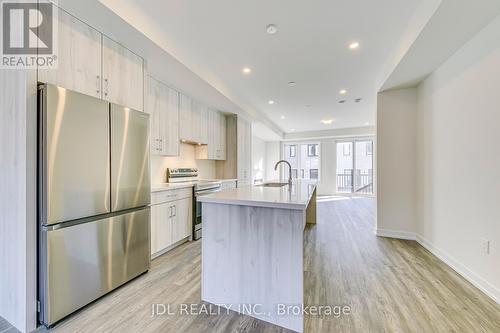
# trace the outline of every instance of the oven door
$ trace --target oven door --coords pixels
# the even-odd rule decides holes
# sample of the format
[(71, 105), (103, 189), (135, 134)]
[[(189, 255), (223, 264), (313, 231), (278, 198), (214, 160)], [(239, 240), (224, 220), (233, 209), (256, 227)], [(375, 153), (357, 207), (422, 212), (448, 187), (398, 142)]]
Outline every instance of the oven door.
[(216, 187), (218, 188), (214, 188), (205, 190), (196, 191), (195, 194), (195, 210), (193, 228), (193, 239), (196, 240), (200, 239), (202, 236), (202, 202), (198, 201), (198, 197), (214, 193), (221, 191), (221, 187)]

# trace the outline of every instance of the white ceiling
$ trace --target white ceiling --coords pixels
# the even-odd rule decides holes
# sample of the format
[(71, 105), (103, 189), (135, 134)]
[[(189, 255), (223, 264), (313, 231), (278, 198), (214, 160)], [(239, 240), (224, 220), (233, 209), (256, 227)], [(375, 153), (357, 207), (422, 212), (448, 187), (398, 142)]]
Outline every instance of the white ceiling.
[(445, 61), (500, 13), (500, 0), (483, 0), (479, 1), (463, 0), (443, 0), (431, 18), (394, 69), (380, 90), (386, 90), (417, 85)]
[[(255, 110), (268, 118), (285, 132), (295, 132), (366, 126), (373, 125), (376, 105), (377, 80), (380, 76), (384, 65), (397, 49), (409, 22), (413, 19), (419, 5), (427, 0), (319, 0), (309, 1), (275, 0), (254, 0), (250, 1), (220, 0), (205, 1), (185, 0), (99, 0), (245, 110)], [(271, 23), (277, 24), (279, 31), (274, 35), (267, 35), (265, 26)], [(360, 41), (361, 47), (355, 51), (348, 50), (349, 42)], [(251, 75), (242, 75), (242, 68), (247, 66), (252, 69)], [(331, 125), (321, 124), (320, 119), (336, 119)], [(346, 96), (339, 96), (339, 89), (348, 89)], [(291, 80), (298, 84), (292, 88), (286, 84)], [(354, 103), (354, 98), (363, 98), (362, 103)], [(347, 99), (345, 104), (338, 104), (339, 99)], [(267, 104), (270, 99), (275, 101), (274, 105)]]

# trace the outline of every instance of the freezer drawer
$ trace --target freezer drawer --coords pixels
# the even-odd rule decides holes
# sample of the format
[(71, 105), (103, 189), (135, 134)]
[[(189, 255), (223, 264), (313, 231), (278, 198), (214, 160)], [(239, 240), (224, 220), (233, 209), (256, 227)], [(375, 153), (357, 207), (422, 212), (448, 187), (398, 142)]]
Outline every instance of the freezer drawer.
[(89, 303), (131, 279), (148, 270), (150, 266), (150, 208), (143, 209), (112, 217), (48, 231), (43, 231), (41, 236), (47, 250), (42, 254), (41, 283), (42, 321), (47, 325), (51, 325), (83, 306)]
[(109, 103), (101, 100), (48, 84), (39, 87), (39, 168), (41, 224), (48, 225), (110, 212), (110, 186)]
[(149, 141), (149, 115), (147, 114), (114, 104), (111, 104), (111, 207), (112, 211), (116, 211), (149, 205), (151, 192), (150, 185), (150, 165), (149, 154), (150, 150)]

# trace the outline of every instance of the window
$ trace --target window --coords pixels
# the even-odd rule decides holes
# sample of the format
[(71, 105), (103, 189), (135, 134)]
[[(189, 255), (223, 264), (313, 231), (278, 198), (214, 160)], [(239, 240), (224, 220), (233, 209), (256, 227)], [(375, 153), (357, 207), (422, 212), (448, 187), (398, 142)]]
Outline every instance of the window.
[(319, 156), (318, 153), (318, 144), (310, 144), (307, 146), (308, 152), (308, 156), (311, 157), (315, 156)]
[(366, 155), (368, 156), (373, 155), (373, 145), (371, 141), (370, 142), (366, 142)]
[[(286, 161), (290, 163), (292, 171), (291, 174), (292, 178), (297, 179), (319, 179), (320, 175), (320, 151), (321, 147), (319, 142), (294, 142), (292, 143), (284, 143), (282, 147), (282, 155)], [(281, 176), (285, 179), (289, 178), (288, 167), (282, 164), (281, 169)], [(310, 171), (315, 168), (317, 171)], [(317, 178), (310, 178), (315, 177)]]
[(351, 145), (347, 144), (343, 144), (342, 147), (343, 145), (343, 155), (346, 156), (350, 156), (351, 154)]
[(337, 177), (336, 181), (338, 194), (339, 193), (373, 194), (373, 140), (369, 138), (361, 138), (348, 141), (337, 142), (336, 146), (337, 156), (337, 168), (336, 173)]

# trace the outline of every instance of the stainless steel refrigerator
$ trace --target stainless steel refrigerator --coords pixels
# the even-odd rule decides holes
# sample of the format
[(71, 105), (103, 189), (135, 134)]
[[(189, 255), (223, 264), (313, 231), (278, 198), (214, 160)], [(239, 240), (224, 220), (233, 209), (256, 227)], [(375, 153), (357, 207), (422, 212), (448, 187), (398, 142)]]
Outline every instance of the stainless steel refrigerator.
[(150, 266), (150, 216), (149, 115), (59, 87), (48, 84), (39, 85), (38, 98), (38, 184), (39, 252), (39, 318), (41, 323), (50, 326), (73, 312), (133, 278), (147, 271)]

